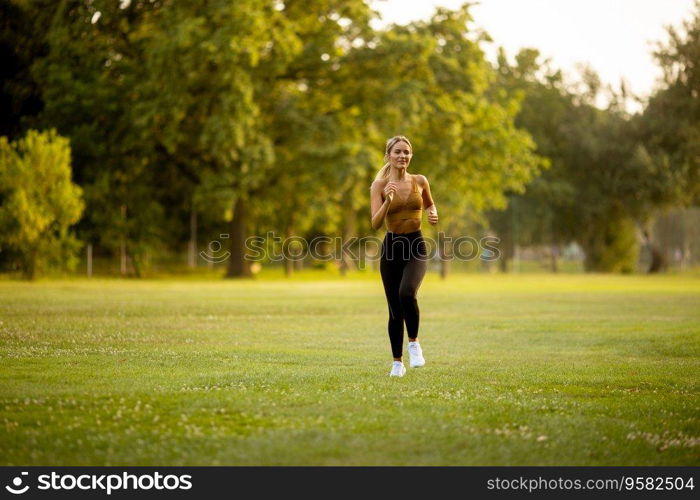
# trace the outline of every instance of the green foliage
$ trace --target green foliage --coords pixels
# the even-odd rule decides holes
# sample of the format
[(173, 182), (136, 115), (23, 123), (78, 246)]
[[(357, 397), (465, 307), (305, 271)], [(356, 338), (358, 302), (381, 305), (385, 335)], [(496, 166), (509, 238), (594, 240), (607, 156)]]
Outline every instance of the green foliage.
[(10, 144), (5, 137), (0, 137), (0, 243), (2, 250), (7, 251), (16, 258), (16, 263), (27, 278), (31, 279), (53, 267), (73, 268), (77, 262), (75, 254), (79, 247), (79, 243), (68, 229), (78, 221), (83, 211), (82, 189), (71, 182), (70, 149), (68, 139), (58, 136), (54, 130), (42, 133), (30, 130), (25, 137)]
[(266, 132), (273, 146), (274, 155), (269, 178), (250, 192), (251, 198), (260, 202), (253, 207), (257, 226), (268, 230), (273, 229), (285, 234), (337, 233), (343, 230), (344, 223), (355, 217), (354, 212), (362, 207), (364, 216), (367, 185), (363, 180), (367, 171), (366, 123), (362, 125), (359, 106), (344, 102), (348, 93), (358, 81), (346, 80), (347, 59), (355, 43), (368, 34), (369, 8), (360, 0), (342, 2), (319, 0), (313, 2), (286, 2), (283, 10), (275, 13), (289, 29), (295, 27), (290, 36), (296, 43), (288, 42), (287, 46), (296, 46), (302, 50), (289, 51), (287, 60), (283, 62), (264, 54), (255, 70), (257, 95)]
[(409, 136), (416, 149), (411, 169), (428, 177), (442, 217), (439, 229), (451, 233), (470, 231), (487, 210), (501, 209), (515, 199), (519, 210), (488, 214), (492, 225), (505, 242), (525, 244), (593, 241), (586, 231), (606, 220), (647, 219), (660, 204), (688, 203), (697, 198), (698, 119), (697, 80), (692, 63), (696, 54), (697, 22), (687, 24), (685, 36), (672, 31), (672, 42), (658, 56), (666, 69), (668, 88), (652, 99), (643, 119), (630, 120), (616, 105), (601, 111), (592, 105), (602, 85), (590, 69), (575, 92), (565, 84), (561, 74), (538, 61), (538, 52), (524, 49), (510, 66), (503, 55), (496, 69), (486, 62), (481, 44), (488, 36), (469, 30), (469, 3), (455, 10), (438, 9), (432, 19), (376, 31), (369, 26), (373, 13), (364, 0), (261, 1), (255, 0), (110, 1), (34, 0), (7, 4), (18, 20), (9, 26), (2, 43), (26, 42), (28, 32), (42, 35), (13, 52), (14, 69), (3, 91), (15, 111), (40, 96), (44, 109), (10, 116), (5, 126), (16, 129), (21, 122), (42, 129), (52, 127), (72, 141), (74, 178), (83, 188), (88, 209), (77, 230), (82, 238), (116, 254), (123, 242), (136, 268), (144, 266), (152, 252), (180, 247), (187, 236), (191, 210), (197, 211), (201, 230), (218, 234), (233, 217), (241, 235), (272, 230), (287, 234), (362, 234), (368, 232), (369, 185), (382, 162), (384, 140), (397, 133)]
[(700, 190), (700, 77), (696, 69), (700, 49), (700, 3), (696, 3), (694, 18), (685, 22), (681, 31), (670, 27), (668, 46), (660, 46), (656, 56), (664, 71), (665, 85), (650, 100), (644, 113), (630, 119), (619, 106), (625, 95), (612, 95), (609, 109), (597, 109), (593, 104), (601, 88), (600, 80), (591, 69), (586, 69), (575, 94), (564, 84), (560, 73), (539, 62), (537, 50), (525, 49), (516, 56), (516, 64), (511, 66), (502, 52), (499, 61), (499, 86), (508, 93), (519, 92), (525, 96), (516, 123), (529, 131), (537, 144), (537, 152), (550, 160), (553, 167), (530, 185), (524, 195), (513, 195), (507, 212), (489, 214), (490, 222), (502, 238), (506, 255), (510, 255), (514, 244), (559, 244), (576, 241), (585, 248), (587, 270), (631, 272), (639, 250), (634, 228), (635, 222), (644, 230), (660, 208), (698, 203)]
[(630, 218), (620, 217), (615, 217), (611, 214), (605, 214), (601, 220), (582, 229), (578, 239), (585, 251), (585, 270), (596, 272), (610, 272), (631, 273), (636, 270), (639, 250), (635, 220)]
[(40, 83), (45, 108), (35, 121), (43, 126), (53, 126), (63, 135), (70, 137), (74, 153), (75, 180), (84, 188), (87, 207), (86, 214), (78, 229), (82, 239), (95, 243), (109, 252), (117, 253), (123, 240), (137, 274), (145, 263), (148, 253), (160, 247), (177, 225), (165, 216), (163, 207), (172, 189), (181, 189), (182, 182), (172, 181), (174, 167), (156, 160), (156, 145), (150, 144), (130, 113), (139, 100), (135, 89), (143, 61), (144, 43), (133, 34), (149, 23), (161, 5), (145, 1), (134, 1), (122, 8), (119, 2), (99, 1), (88, 3), (63, 0), (49, 5), (37, 12), (37, 24), (45, 30), (49, 48), (46, 55), (34, 61), (32, 72)]
[(664, 206), (700, 204), (700, 66), (700, 2), (696, 2), (693, 17), (683, 23), (680, 29), (669, 27), (667, 45), (660, 45), (654, 54), (664, 73), (664, 85), (650, 100), (643, 114), (638, 120), (639, 134), (653, 162), (652, 173), (655, 185), (654, 198), (656, 205)]
[(636, 126), (619, 107), (613, 104), (606, 109), (599, 109), (593, 105), (600, 89), (599, 78), (589, 69), (583, 73), (582, 90), (577, 95), (570, 92), (560, 73), (539, 62), (537, 50), (522, 50), (516, 58), (516, 66), (510, 66), (502, 53), (499, 62), (500, 86), (509, 93), (518, 92), (525, 96), (516, 123), (531, 132), (537, 144), (537, 152), (550, 160), (551, 168), (529, 186), (524, 194), (511, 196), (511, 206), (504, 214), (490, 213), (491, 226), (503, 237), (506, 255), (512, 255), (514, 245), (579, 243), (586, 253), (586, 268), (591, 271), (628, 272), (634, 270), (639, 245), (635, 233), (635, 222), (646, 219), (658, 200), (659, 178), (654, 175), (655, 167), (636, 130)]
[(24, 0), (0, 0), (0, 65), (2, 69), (2, 77), (0, 81), (0, 136), (7, 136), (10, 141), (15, 140), (22, 136), (22, 125), (39, 112), (41, 107), (40, 88), (31, 74), (31, 66), (35, 58), (43, 54), (46, 49), (45, 30), (37, 29), (37, 11)]

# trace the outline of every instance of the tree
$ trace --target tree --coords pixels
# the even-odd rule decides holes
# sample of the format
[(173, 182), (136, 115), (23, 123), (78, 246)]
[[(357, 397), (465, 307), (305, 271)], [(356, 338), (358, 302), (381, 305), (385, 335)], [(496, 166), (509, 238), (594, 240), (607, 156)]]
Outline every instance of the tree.
[[(142, 99), (132, 110), (139, 129), (162, 155), (164, 160), (178, 166), (179, 171), (190, 171), (196, 185), (205, 184), (230, 193), (233, 216), (231, 223), (231, 255), (228, 276), (250, 275), (244, 258), (244, 242), (249, 222), (248, 191), (263, 179), (272, 159), (271, 144), (262, 129), (260, 104), (256, 99), (252, 70), (260, 64), (264, 54), (271, 53), (285, 59), (290, 28), (282, 23), (271, 3), (263, 4), (249, 0), (235, 1), (219, 0), (202, 5), (198, 2), (177, 2), (162, 11), (142, 34), (146, 39), (146, 60), (137, 90)], [(274, 51), (267, 45), (277, 41)]]
[(694, 13), (692, 18), (682, 23), (681, 29), (668, 27), (669, 40), (667, 45), (661, 45), (654, 54), (664, 73), (662, 88), (652, 96), (642, 118), (643, 140), (649, 144), (648, 148), (657, 161), (658, 175), (661, 189), (657, 196), (660, 202), (676, 202), (683, 205), (687, 205), (700, 203), (700, 68), (698, 64), (700, 57), (700, 1), (696, 0)]
[(9, 251), (26, 278), (33, 279), (39, 274), (52, 267), (74, 267), (76, 263), (75, 254), (80, 244), (70, 232), (70, 227), (78, 221), (84, 207), (81, 197), (82, 189), (71, 182), (70, 149), (68, 140), (51, 131), (41, 133), (31, 129), (24, 138), (12, 143), (8, 142), (6, 137), (0, 137), (0, 243), (2, 250)]
[(660, 44), (654, 54), (663, 71), (663, 84), (650, 99), (642, 115), (635, 117), (634, 123), (640, 142), (645, 145), (641, 152), (650, 164), (649, 176), (652, 180), (648, 194), (648, 205), (641, 219), (644, 238), (652, 256), (649, 272), (654, 272), (665, 268), (665, 262), (662, 252), (654, 245), (651, 231), (654, 213), (676, 206), (688, 206), (700, 203), (700, 70), (697, 65), (700, 58), (700, 2), (696, 1), (693, 17), (682, 23), (681, 29), (668, 27), (669, 40), (666, 45)]
[(176, 182), (166, 183), (174, 166), (158, 161), (155, 147), (142, 132), (132, 114), (141, 97), (136, 90), (144, 60), (145, 43), (142, 35), (164, 4), (140, 0), (126, 2), (62, 0), (45, 6), (37, 1), (31, 2), (39, 26), (44, 30), (48, 47), (44, 56), (34, 59), (32, 73), (40, 86), (44, 109), (32, 123), (41, 127), (55, 127), (61, 135), (70, 137), (73, 152), (75, 179), (84, 189), (88, 210), (77, 230), (84, 240), (93, 241), (112, 252), (121, 252), (124, 260), (128, 254), (138, 276), (153, 249), (162, 248), (173, 232), (172, 218), (167, 218), (164, 203), (170, 193), (180, 185)]
[(25, 2), (14, 0), (0, 0), (0, 83), (0, 136), (7, 136), (10, 141), (21, 138), (28, 117), (34, 116), (40, 112), (42, 103), (38, 84), (31, 74), (31, 66), (33, 59), (45, 53), (46, 49), (45, 31), (38, 28), (36, 12)]
[(536, 151), (544, 160), (547, 168), (527, 186), (523, 193), (508, 192), (508, 206), (503, 210), (491, 210), (488, 214), (489, 224), (496, 232), (500, 240), (501, 258), (499, 262), (503, 271), (508, 270), (508, 263), (515, 255), (516, 247), (523, 245), (543, 244), (551, 247), (551, 265), (553, 270), (557, 269), (556, 257), (559, 245), (573, 239), (570, 224), (562, 224), (558, 215), (564, 207), (568, 210), (574, 188), (569, 181), (562, 176), (562, 155), (567, 138), (564, 134), (561, 125), (573, 104), (571, 98), (563, 89), (562, 73), (549, 67), (548, 62), (539, 62), (539, 52), (533, 49), (523, 49), (515, 57), (515, 65), (509, 65), (504, 51), (500, 48), (498, 59), (498, 79), (492, 90), (496, 93), (504, 93), (508, 96), (515, 95), (521, 98), (520, 108), (515, 121), (517, 127), (527, 130), (536, 144)]
[[(349, 86), (358, 85), (364, 74), (347, 81), (340, 76), (353, 45), (372, 34), (369, 27), (370, 11), (364, 1), (316, 0), (312, 2), (285, 2), (275, 14), (293, 34), (283, 46), (275, 39), (268, 55), (264, 55), (254, 70), (257, 96), (265, 129), (273, 147), (273, 160), (266, 180), (251, 188), (247, 196), (259, 202), (252, 206), (251, 214), (259, 224), (264, 224), (288, 237), (309, 232), (323, 233), (344, 231), (346, 238), (352, 231), (357, 201), (346, 196), (344, 179), (351, 178), (363, 164), (357, 160), (363, 155), (360, 137), (365, 135), (357, 106), (345, 106), (344, 95)], [(287, 275), (293, 270), (292, 262), (285, 262)], [(289, 47), (286, 60), (281, 59), (284, 47)], [(277, 28), (278, 36), (285, 31)]]
[[(582, 80), (573, 94), (559, 73), (536, 61), (540, 55), (535, 50), (523, 50), (516, 56), (516, 66), (510, 66), (502, 53), (499, 63), (500, 84), (509, 92), (522, 92), (525, 97), (517, 122), (531, 132), (537, 144), (539, 153), (551, 160), (551, 168), (529, 186), (524, 194), (511, 197), (510, 214), (491, 214), (491, 220), (498, 232), (506, 234), (506, 242), (525, 244), (550, 244), (554, 255), (559, 244), (577, 241), (586, 253), (585, 268), (590, 271), (631, 272), (636, 266), (638, 247), (635, 234), (635, 223), (644, 215), (654, 188), (650, 175), (651, 164), (626, 113), (619, 107), (620, 97), (613, 95), (608, 109), (598, 109), (594, 104), (601, 89), (600, 80), (591, 69), (585, 68)], [(511, 236), (517, 226), (517, 241)]]

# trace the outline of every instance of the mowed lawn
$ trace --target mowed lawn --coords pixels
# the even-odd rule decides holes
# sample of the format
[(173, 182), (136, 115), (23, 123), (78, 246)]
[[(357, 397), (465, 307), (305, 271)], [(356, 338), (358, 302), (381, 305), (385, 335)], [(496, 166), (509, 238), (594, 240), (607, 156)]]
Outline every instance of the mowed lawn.
[(72, 280), (31, 283), (0, 281), (0, 465), (700, 465), (700, 278), (694, 276), (512, 275), (455, 275), (443, 282), (434, 274), (427, 276), (419, 293), (422, 344), (428, 365), (408, 371), (402, 379), (389, 379), (391, 359), (386, 327), (387, 310), (378, 273), (365, 279), (220, 281), (132, 280)]

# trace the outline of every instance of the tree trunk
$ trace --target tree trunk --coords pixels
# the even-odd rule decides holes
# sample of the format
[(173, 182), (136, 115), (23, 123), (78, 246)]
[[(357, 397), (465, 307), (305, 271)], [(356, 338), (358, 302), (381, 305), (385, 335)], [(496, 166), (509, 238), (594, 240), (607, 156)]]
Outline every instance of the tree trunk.
[(507, 232), (498, 235), (499, 239), (498, 247), (500, 251), (500, 255), (498, 261), (499, 270), (503, 273), (508, 273), (509, 269), (508, 265), (512, 260), (514, 252), (512, 234)]
[(129, 259), (128, 259), (131, 263), (134, 271), (134, 275), (137, 279), (142, 277), (141, 270), (141, 256), (137, 257), (132, 256), (134, 255), (129, 255)]
[(230, 257), (228, 261), (226, 278), (241, 277), (252, 277), (252, 273), (250, 267), (250, 262), (244, 259), (246, 252), (245, 245), (245, 241), (247, 237), (247, 211), (246, 202), (239, 196), (234, 204), (234, 212), (230, 227), (231, 228), (230, 241)]
[(87, 277), (91, 279), (93, 272), (93, 247), (91, 243), (88, 243), (87, 248)]
[(121, 276), (125, 276), (127, 272), (127, 265), (126, 242), (126, 221), (127, 209), (126, 205), (121, 205), (120, 210), (121, 210), (122, 224), (123, 224), (120, 245), (120, 272)]
[[(285, 277), (292, 277), (295, 267), (295, 262), (291, 259), (284, 257), (284, 263)], [(286, 238), (288, 239), (292, 237), (294, 233), (294, 229), (292, 227), (290, 223), (286, 228), (285, 233)]]
[(438, 235), (438, 254), (440, 261), (440, 276), (442, 280), (446, 279), (449, 271), (449, 257), (448, 253), (446, 249), (446, 243), (444, 239), (444, 235), (441, 231)]
[(441, 260), (440, 269), (440, 276), (443, 281), (447, 278), (449, 271), (449, 261), (447, 260)]
[(646, 226), (643, 232), (644, 239), (651, 256), (651, 261), (647, 273), (650, 274), (657, 273), (663, 271), (667, 268), (667, 263), (663, 254), (657, 246), (653, 243), (649, 228)]
[(681, 256), (681, 262), (680, 264), (681, 270), (686, 270), (690, 267), (691, 263), (691, 256), (690, 241), (684, 237), (683, 244), (683, 248)]
[[(342, 241), (341, 246), (356, 234), (355, 214), (352, 205), (352, 199), (349, 192), (346, 193), (343, 199), (343, 220)], [(356, 265), (349, 256), (344, 253), (341, 253), (340, 266), (340, 273), (344, 277), (349, 269)]]
[(190, 238), (188, 248), (188, 268), (195, 268), (197, 263), (197, 214), (193, 207), (191, 212), (190, 221)]
[(558, 259), (559, 249), (558, 245), (552, 244), (550, 247), (550, 257), (551, 271), (554, 273), (558, 273), (559, 269), (558, 264)]
[(38, 250), (34, 249), (35, 250), (29, 251), (27, 256), (23, 260), (23, 266), (22, 273), (24, 278), (28, 280), (35, 280), (36, 276), (38, 254)]
[(512, 273), (519, 272), (520, 268), (519, 234), (519, 225), (517, 203), (517, 198), (512, 196), (510, 203), (511, 203), (512, 223), (511, 231), (512, 239), (511, 243), (512, 245), (512, 251), (510, 255), (512, 264), (511, 269)]

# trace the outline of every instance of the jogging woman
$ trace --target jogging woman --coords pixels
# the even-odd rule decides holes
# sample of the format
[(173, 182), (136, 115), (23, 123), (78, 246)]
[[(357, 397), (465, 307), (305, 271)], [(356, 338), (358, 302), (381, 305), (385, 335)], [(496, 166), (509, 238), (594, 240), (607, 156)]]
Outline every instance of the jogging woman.
[(386, 163), (378, 173), (371, 187), (371, 222), (373, 229), (379, 229), (385, 220), (388, 231), (382, 244), (380, 270), (389, 310), (388, 332), (393, 356), (393, 362), (390, 376), (403, 376), (406, 371), (402, 361), (404, 328), (405, 323), (409, 340), (408, 349), (411, 367), (421, 367), (426, 363), (418, 340), (419, 310), (416, 297), (418, 289), (426, 272), (426, 249), (420, 228), (423, 208), (427, 213), (428, 222), (433, 225), (438, 223), (437, 210), (432, 198), (428, 181), (425, 176), (406, 172), (413, 154), (410, 142), (405, 136), (396, 136), (387, 140), (384, 159)]

